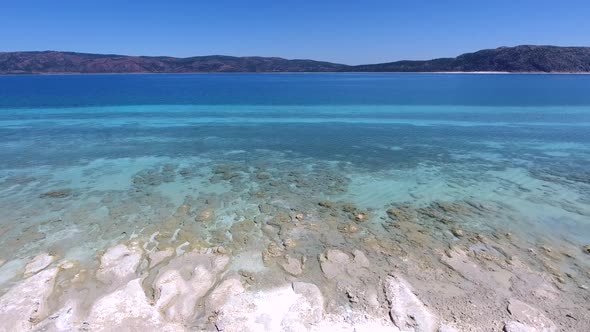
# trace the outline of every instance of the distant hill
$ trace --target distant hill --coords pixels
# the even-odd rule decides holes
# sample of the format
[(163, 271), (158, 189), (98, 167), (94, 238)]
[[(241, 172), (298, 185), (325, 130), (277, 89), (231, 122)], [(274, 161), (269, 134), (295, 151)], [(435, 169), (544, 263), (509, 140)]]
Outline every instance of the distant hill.
[(504, 47), (482, 50), (472, 53), (466, 53), (454, 58), (444, 58), (422, 61), (401, 61), (378, 64), (355, 66), (353, 71), (382, 72), (477, 72), (481, 71), (488, 72), (560, 72), (571, 73), (590, 72), (590, 47), (568, 47), (523, 45), (514, 47)]
[(454, 58), (444, 58), (421, 61), (403, 61), (355, 66), (310, 60), (291, 60), (274, 57), (239, 57), (216, 55), (184, 58), (112, 55), (52, 51), (34, 52), (8, 52), (0, 53), (0, 74), (88, 73), (184, 73), (207, 72), (480, 72), (549, 72), (582, 73), (590, 72), (590, 47), (524, 46), (502, 47), (463, 54)]
[(11, 73), (15, 74), (24, 73), (180, 73), (203, 72), (322, 72), (339, 71), (348, 66), (333, 63), (308, 60), (290, 60), (273, 57), (239, 57), (215, 55), (184, 58), (110, 55), (49, 51), (41, 52), (12, 52), (0, 53), (0, 73), (6, 74)]

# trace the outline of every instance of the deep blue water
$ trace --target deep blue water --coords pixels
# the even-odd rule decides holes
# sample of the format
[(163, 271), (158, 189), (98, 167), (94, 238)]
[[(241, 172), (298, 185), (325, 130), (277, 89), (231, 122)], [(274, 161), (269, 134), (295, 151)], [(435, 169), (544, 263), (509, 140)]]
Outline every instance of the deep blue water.
[[(66, 165), (101, 158), (156, 156), (195, 156), (213, 150), (231, 149), (288, 151), (321, 159), (352, 161), (370, 169), (389, 167), (410, 167), (421, 162), (452, 162), (452, 153), (497, 152), (497, 148), (478, 144), (493, 142), (505, 145), (502, 150), (506, 162), (523, 155), (535, 160), (536, 166), (580, 168), (586, 161), (583, 152), (562, 161), (538, 152), (543, 144), (573, 144), (584, 146), (590, 142), (590, 75), (472, 75), (442, 74), (196, 74), (192, 75), (87, 75), (51, 76), (0, 76), (0, 168), (15, 168), (45, 165)], [(403, 147), (397, 151), (383, 150), (387, 146)]]
[(482, 106), (543, 106), (590, 105), (590, 77), (583, 75), (470, 75), (445, 74), (338, 74), (193, 74), (123, 75), (17, 76), (0, 76), (0, 108), (48, 107), (70, 107), (116, 105), (350, 105), (459, 105)]

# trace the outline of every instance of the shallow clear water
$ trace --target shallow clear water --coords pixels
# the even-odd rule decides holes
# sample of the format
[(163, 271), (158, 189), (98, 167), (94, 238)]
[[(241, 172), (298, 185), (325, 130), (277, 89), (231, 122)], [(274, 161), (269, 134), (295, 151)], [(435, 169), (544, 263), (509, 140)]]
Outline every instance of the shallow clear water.
[[(110, 243), (162, 222), (185, 201), (216, 197), (222, 201), (215, 217), (219, 229), (230, 227), (234, 221), (257, 215), (260, 201), (284, 202), (285, 206), (304, 208), (323, 200), (350, 202), (373, 213), (372, 224), (383, 223), (386, 209), (397, 204), (425, 206), (434, 202), (467, 201), (487, 205), (495, 215), (465, 220), (483, 231), (511, 230), (535, 242), (547, 238), (582, 246), (590, 235), (590, 76), (572, 75), (322, 74), (202, 74), (186, 75), (6, 76), (0, 78), (0, 255), (19, 259), (45, 248), (62, 251), (64, 256), (83, 260)], [(267, 173), (279, 189), (260, 194), (261, 183), (253, 180), (261, 171)], [(55, 191), (64, 191), (61, 197), (46, 195)], [(232, 171), (219, 171), (219, 167), (229, 167)]]

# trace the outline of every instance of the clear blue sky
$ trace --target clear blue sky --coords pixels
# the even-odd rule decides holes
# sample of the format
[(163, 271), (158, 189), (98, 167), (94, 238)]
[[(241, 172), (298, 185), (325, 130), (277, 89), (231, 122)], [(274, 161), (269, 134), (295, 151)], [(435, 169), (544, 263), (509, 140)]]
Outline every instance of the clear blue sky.
[(539, 0), (434, 0), (430, 1), (410, 0), (363, 0), (267, 1), (247, 0), (237, 1), (219, 0), (201, 1), (59, 0), (18, 1), (0, 0), (0, 51), (33, 50), (61, 50), (100, 53), (185, 56), (213, 54), (278, 56), (289, 58), (308, 58), (352, 64), (383, 62), (404, 59), (423, 59), (452, 56), (479, 49), (522, 44), (542, 44), (590, 46), (590, 0), (555, 1)]

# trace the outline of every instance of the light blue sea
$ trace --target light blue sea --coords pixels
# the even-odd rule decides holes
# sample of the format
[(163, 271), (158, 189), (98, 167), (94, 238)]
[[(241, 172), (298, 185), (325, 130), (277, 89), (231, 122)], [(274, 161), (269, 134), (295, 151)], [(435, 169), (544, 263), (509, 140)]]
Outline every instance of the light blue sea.
[[(550, 241), (582, 246), (590, 237), (590, 75), (345, 74), (190, 74), (182, 75), (130, 75), (0, 76), (0, 259), (20, 258), (48, 248), (72, 259), (90, 259), (97, 250), (150, 225), (161, 223), (188, 199), (214, 197), (222, 201), (215, 215), (220, 228), (242, 218), (256, 217), (261, 200), (305, 209), (323, 201), (351, 202), (373, 214), (372, 224), (384, 222), (388, 208), (399, 203), (425, 207), (434, 202), (470, 202), (488, 207), (492, 214), (464, 217), (483, 232), (510, 231), (535, 242)], [(260, 194), (259, 184), (250, 180), (260, 172), (280, 190)]]

